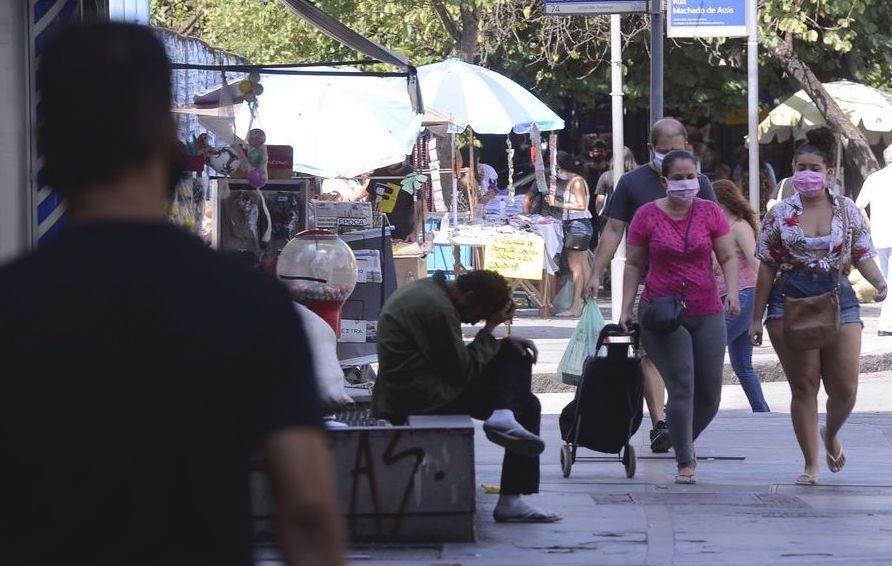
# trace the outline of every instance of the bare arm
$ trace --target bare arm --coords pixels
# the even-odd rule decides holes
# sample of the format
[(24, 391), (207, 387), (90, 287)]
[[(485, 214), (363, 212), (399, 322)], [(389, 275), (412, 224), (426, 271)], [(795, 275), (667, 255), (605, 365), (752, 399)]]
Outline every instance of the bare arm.
[(597, 196), (596, 194), (596, 210), (601, 211), (606, 201), (606, 195), (602, 194), (598, 194)]
[(873, 258), (867, 258), (860, 261), (856, 266), (859, 271), (878, 292), (875, 301), (881, 301), (885, 299), (887, 287), (887, 283), (879, 267)]
[(273, 433), (265, 443), (264, 449), (273, 490), (278, 535), (283, 556), (289, 566), (304, 565), (341, 566), (344, 562), (344, 532), (332, 484), (333, 474), (326, 440), (323, 431), (307, 428), (292, 428)]
[(619, 323), (625, 325), (630, 320), (634, 302), (647, 258), (647, 248), (644, 246), (637, 246), (629, 245), (627, 248), (627, 253), (624, 271), (622, 305), (620, 320)]
[(743, 221), (737, 221), (732, 226), (732, 231), (735, 242), (753, 268), (758, 270), (759, 262), (755, 255), (756, 241), (752, 230), (749, 224)]
[(736, 309), (739, 314), (739, 271), (735, 244), (731, 234), (727, 234), (713, 239), (713, 246), (718, 262), (721, 264), (726, 285), (729, 308), (729, 314), (735, 317), (737, 313), (733, 312), (733, 305), (736, 305)]
[(595, 258), (594, 267), (591, 275), (584, 289), (584, 295), (588, 297), (593, 297), (597, 295), (598, 283), (603, 272), (607, 267), (615, 254), (623, 237), (626, 227), (626, 223), (621, 220), (609, 217), (608, 221), (601, 234), (595, 254)]
[(762, 341), (762, 319), (774, 282), (777, 271), (777, 267), (769, 264), (763, 261), (760, 265), (758, 273), (757, 284), (754, 300), (753, 320), (752, 320), (750, 336), (755, 345), (761, 345)]

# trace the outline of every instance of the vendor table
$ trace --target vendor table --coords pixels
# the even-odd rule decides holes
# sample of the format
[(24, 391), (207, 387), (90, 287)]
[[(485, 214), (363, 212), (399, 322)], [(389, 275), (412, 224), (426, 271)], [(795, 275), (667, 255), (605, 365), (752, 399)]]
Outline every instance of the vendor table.
[[(474, 269), (483, 269), (491, 262), (490, 268), (505, 275), (513, 291), (519, 287), (529, 294), (538, 307), (541, 316), (549, 316), (551, 307), (551, 298), (554, 276), (558, 269), (555, 258), (563, 248), (563, 233), (561, 224), (553, 219), (537, 216), (511, 216), (507, 222), (495, 223), (466, 224), (455, 227), (445, 226), (435, 234), (434, 244), (441, 246), (468, 246), (474, 249)], [(485, 255), (488, 247), (491, 254), (496, 251), (493, 245), (499, 241), (508, 241), (515, 249), (517, 257), (507, 259), (515, 261), (513, 265)], [(537, 250), (541, 256), (541, 267), (525, 262), (525, 258), (533, 257)], [(524, 272), (518, 275), (518, 269)]]

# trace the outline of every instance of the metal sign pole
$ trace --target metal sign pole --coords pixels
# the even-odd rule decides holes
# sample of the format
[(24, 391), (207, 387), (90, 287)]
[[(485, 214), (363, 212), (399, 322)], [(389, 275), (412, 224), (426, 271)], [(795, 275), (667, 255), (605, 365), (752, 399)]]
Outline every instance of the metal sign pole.
[(758, 94), (759, 82), (758, 59), (758, 9), (757, 0), (747, 0), (747, 15), (748, 37), (747, 45), (748, 67), (748, 120), (749, 142), (749, 196), (750, 204), (757, 213), (761, 215), (760, 204), (760, 175), (758, 127), (759, 121), (759, 111)]
[(664, 109), (663, 69), (664, 37), (664, 20), (662, 0), (651, 0), (650, 4), (651, 38), (651, 65), (650, 122), (651, 126), (663, 117)]
[[(622, 54), (621, 15), (612, 14), (610, 28), (611, 32), (612, 124), (613, 156), (613, 174), (614, 188), (624, 172), (624, 140)], [(622, 300), (623, 277), (626, 253), (624, 236), (611, 262), (611, 317), (614, 321), (618, 321), (621, 312)]]

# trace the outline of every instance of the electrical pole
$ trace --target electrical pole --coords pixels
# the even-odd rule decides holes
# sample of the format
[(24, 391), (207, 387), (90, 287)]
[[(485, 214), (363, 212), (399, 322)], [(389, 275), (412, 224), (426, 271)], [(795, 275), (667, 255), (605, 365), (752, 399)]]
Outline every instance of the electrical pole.
[(650, 20), (651, 24), (650, 37), (651, 42), (650, 111), (650, 122), (651, 126), (663, 117), (664, 112), (663, 81), (664, 35), (664, 18), (662, 0), (650, 0)]
[[(611, 43), (611, 71), (612, 87), (611, 91), (612, 109), (613, 170), (614, 189), (624, 171), (624, 123), (623, 100), (622, 51), (621, 18), (620, 14), (613, 14), (610, 21)], [(618, 322), (621, 311), (622, 301), (622, 286), (625, 258), (625, 238), (624, 236), (611, 263), (611, 316), (613, 320)]]
[(761, 214), (760, 205), (760, 173), (758, 128), (759, 120), (759, 103), (758, 38), (758, 9), (757, 0), (747, 0), (747, 14), (748, 36), (747, 47), (748, 69), (748, 115), (749, 147), (749, 198), (751, 206), (757, 214)]

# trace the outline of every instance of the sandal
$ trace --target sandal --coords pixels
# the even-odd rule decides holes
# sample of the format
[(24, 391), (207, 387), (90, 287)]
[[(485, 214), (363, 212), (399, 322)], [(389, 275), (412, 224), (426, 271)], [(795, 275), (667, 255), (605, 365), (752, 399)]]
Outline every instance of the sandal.
[(818, 486), (818, 480), (816, 475), (806, 473), (802, 473), (796, 478), (795, 484), (799, 486)]
[[(845, 467), (846, 461), (846, 456), (840, 441), (840, 449), (838, 454), (834, 457), (828, 451), (826, 455), (826, 460), (828, 468), (832, 473), (838, 473)], [(824, 440), (826, 449), (826, 427), (821, 427), (821, 438)]]
[(675, 483), (681, 485), (695, 485), (696, 481), (694, 473), (682, 474), (680, 473), (675, 476)]

